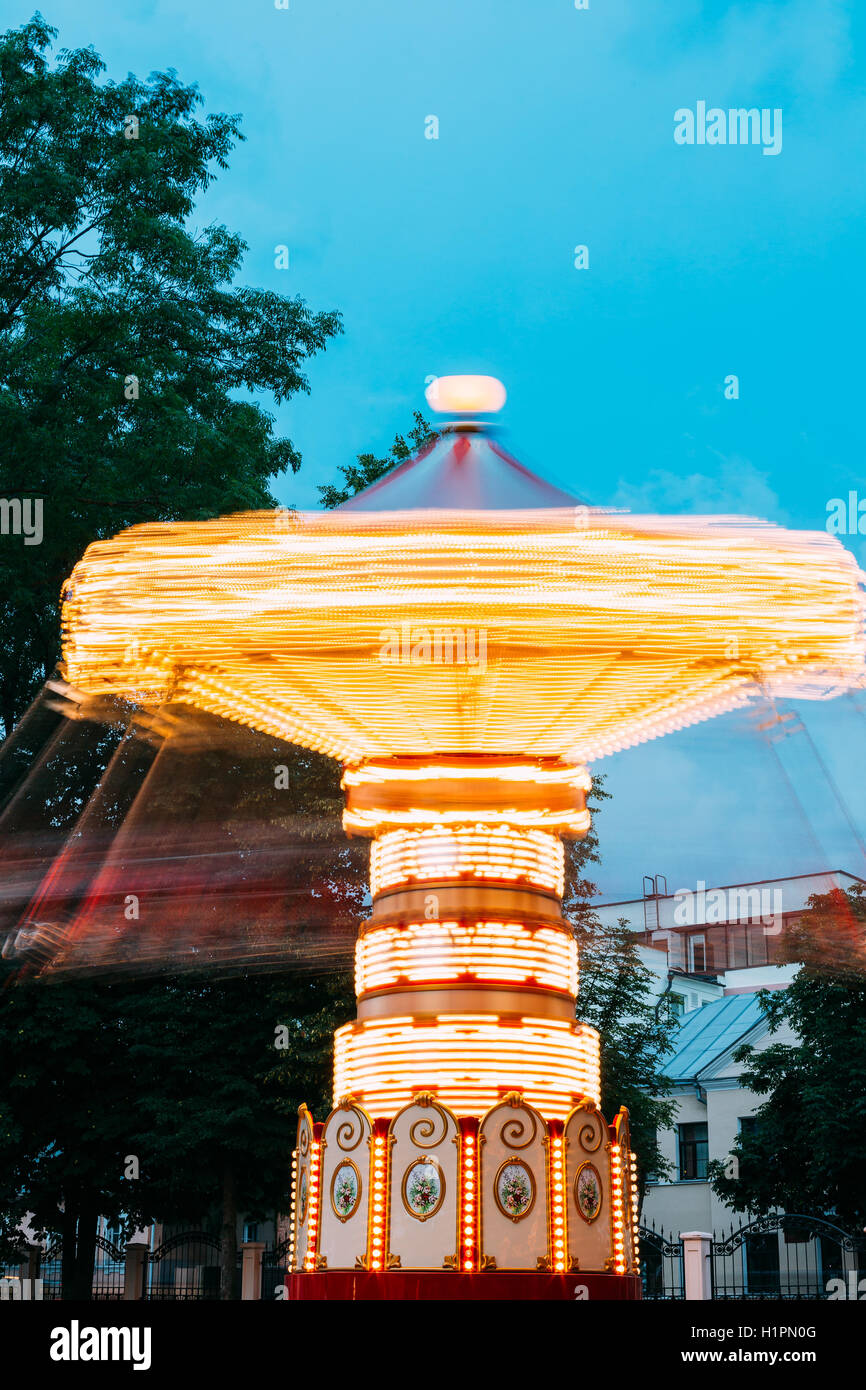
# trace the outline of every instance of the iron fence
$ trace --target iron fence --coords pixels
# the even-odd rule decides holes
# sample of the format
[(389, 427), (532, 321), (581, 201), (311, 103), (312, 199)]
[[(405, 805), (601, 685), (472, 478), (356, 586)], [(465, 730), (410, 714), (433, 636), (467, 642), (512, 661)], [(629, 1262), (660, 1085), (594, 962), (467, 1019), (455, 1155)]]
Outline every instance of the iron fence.
[(62, 1296), (62, 1242), (59, 1238), (51, 1241), (40, 1260), (40, 1277), (42, 1281), (42, 1300), (60, 1300)]
[[(714, 1236), (710, 1245), (711, 1297), (716, 1300), (812, 1300), (858, 1297), (860, 1281), (866, 1274), (866, 1236), (848, 1232), (826, 1218), (793, 1213), (775, 1213), (745, 1220), (741, 1226)], [(220, 1295), (220, 1240), (204, 1232), (190, 1230), (173, 1235), (145, 1255), (144, 1300), (218, 1300)], [(642, 1289), (645, 1300), (679, 1300), (685, 1298), (684, 1252), (681, 1236), (652, 1225), (639, 1227)], [(104, 1236), (97, 1236), (92, 1293), (93, 1300), (118, 1300), (124, 1297), (125, 1250)], [(284, 1296), (290, 1237), (263, 1251), (259, 1296), (264, 1301)], [(56, 1237), (42, 1253), (37, 1276), (42, 1281), (41, 1296), (45, 1301), (62, 1298), (62, 1242)], [(28, 1260), (11, 1258), (0, 1267), (0, 1277), (23, 1279), (28, 1277)], [(234, 1274), (232, 1298), (241, 1298), (242, 1251), (238, 1251)]]
[(263, 1252), (260, 1299), (271, 1300), (285, 1296), (283, 1291), (288, 1271), (288, 1254), (291, 1238), (287, 1236), (284, 1240)]
[(16, 1298), (24, 1296), (25, 1282), (31, 1275), (31, 1266), (29, 1258), (25, 1253), (18, 1257), (11, 1255), (7, 1260), (0, 1260), (0, 1298)]
[(829, 1299), (841, 1287), (847, 1290), (853, 1278), (855, 1288), (861, 1271), (866, 1269), (866, 1242), (862, 1236), (855, 1236), (826, 1219), (793, 1213), (773, 1213), (751, 1220), (711, 1243), (712, 1299), (756, 1300)]
[(147, 1254), (143, 1297), (145, 1301), (165, 1300), (217, 1300), (220, 1293), (220, 1261), (221, 1241), (201, 1231), (187, 1231), (173, 1235)]
[(122, 1300), (124, 1296), (125, 1270), (125, 1250), (106, 1237), (97, 1235), (92, 1288), (92, 1299), (100, 1301), (111, 1301)]
[(640, 1261), (643, 1298), (649, 1300), (671, 1300), (684, 1298), (684, 1268), (682, 1243), (678, 1235), (659, 1229), (653, 1227), (639, 1226), (640, 1248)]

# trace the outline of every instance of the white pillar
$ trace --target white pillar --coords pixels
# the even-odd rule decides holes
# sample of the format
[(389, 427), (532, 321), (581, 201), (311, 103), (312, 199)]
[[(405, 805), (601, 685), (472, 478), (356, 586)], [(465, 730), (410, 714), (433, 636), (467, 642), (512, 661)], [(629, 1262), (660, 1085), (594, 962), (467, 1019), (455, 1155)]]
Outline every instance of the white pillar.
[(144, 1286), (148, 1246), (142, 1241), (127, 1243), (125, 1247), (125, 1259), (123, 1297), (123, 1301), (138, 1301), (142, 1299), (145, 1291)]
[(264, 1242), (244, 1242), (241, 1247), (242, 1251), (242, 1266), (241, 1297), (242, 1301), (255, 1300), (260, 1300), (261, 1296), (262, 1263), (263, 1253), (266, 1247)]
[(712, 1281), (711, 1258), (712, 1234), (704, 1232), (679, 1233), (683, 1248), (685, 1300), (709, 1300), (712, 1296)]

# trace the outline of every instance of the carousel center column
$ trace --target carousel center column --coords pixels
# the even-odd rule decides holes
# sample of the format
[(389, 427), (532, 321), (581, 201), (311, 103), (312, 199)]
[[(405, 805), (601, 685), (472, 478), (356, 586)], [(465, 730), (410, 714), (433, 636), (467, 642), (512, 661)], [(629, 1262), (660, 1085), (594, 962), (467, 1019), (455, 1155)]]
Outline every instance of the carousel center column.
[(579, 963), (573, 933), (562, 914), (564, 852), (560, 834), (582, 836), (590, 826), (585, 797), (591, 782), (585, 769), (561, 761), (446, 756), (368, 761), (345, 771), (347, 831), (373, 837), (371, 860), (372, 913), (362, 927), (356, 950), (357, 1020), (335, 1033), (334, 1099), (351, 1094), (373, 1118), (393, 1115), (422, 1088), (459, 1115), (477, 1115), (515, 1089), (549, 1118), (563, 1120), (576, 1102), (599, 1101), (599, 1044), (596, 1030), (574, 1022)]

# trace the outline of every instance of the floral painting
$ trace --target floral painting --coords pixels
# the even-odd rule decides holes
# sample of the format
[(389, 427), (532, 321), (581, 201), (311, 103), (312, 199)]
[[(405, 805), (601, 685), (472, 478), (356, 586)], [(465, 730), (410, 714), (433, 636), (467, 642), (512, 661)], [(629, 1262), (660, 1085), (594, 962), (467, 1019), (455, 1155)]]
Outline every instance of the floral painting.
[(301, 1172), (299, 1187), (299, 1223), (303, 1224), (306, 1217), (308, 1190), (308, 1180), (306, 1167)]
[(574, 1191), (576, 1204), (581, 1215), (589, 1222), (595, 1221), (601, 1209), (602, 1195), (601, 1183), (598, 1172), (592, 1164), (586, 1163), (579, 1170), (575, 1179)]
[(360, 1200), (360, 1184), (358, 1172), (352, 1163), (346, 1161), (336, 1168), (332, 1181), (331, 1195), (332, 1205), (337, 1217), (344, 1221), (350, 1218), (357, 1208)]
[(404, 1194), (406, 1206), (410, 1213), (422, 1220), (434, 1214), (441, 1204), (444, 1193), (443, 1179), (439, 1166), (429, 1159), (419, 1159), (408, 1168), (404, 1182)]
[(496, 1196), (499, 1207), (505, 1215), (516, 1221), (527, 1215), (534, 1202), (534, 1186), (531, 1174), (524, 1164), (518, 1161), (513, 1161), (503, 1165), (497, 1176), (496, 1185)]

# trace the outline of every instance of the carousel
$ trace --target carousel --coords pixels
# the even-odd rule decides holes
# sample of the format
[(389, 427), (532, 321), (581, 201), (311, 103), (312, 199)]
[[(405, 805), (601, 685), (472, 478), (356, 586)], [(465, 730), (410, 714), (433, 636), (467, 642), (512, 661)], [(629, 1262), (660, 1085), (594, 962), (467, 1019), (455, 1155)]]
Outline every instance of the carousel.
[(369, 916), (360, 926), (355, 955), (357, 1018), (334, 1035), (333, 1111), (318, 1119), (302, 1106), (292, 1167), (291, 1298), (639, 1298), (638, 1176), (624, 1108), (608, 1120), (600, 1111), (600, 1037), (576, 1018), (579, 963), (573, 930), (563, 914), (564, 838), (587, 834), (591, 761), (740, 706), (767, 693), (826, 699), (863, 675), (863, 598), (855, 559), (826, 533), (793, 532), (752, 518), (635, 516), (590, 507), (531, 473), (502, 448), (490, 419), (505, 398), (493, 378), (460, 378), (434, 381), (428, 399), (447, 419), (429, 446), (333, 512), (252, 512), (205, 522), (145, 524), (90, 547), (70, 578), (63, 609), (65, 679), (88, 698), (122, 698), (142, 707), (201, 711), (330, 755), (344, 765), (345, 829), (371, 841)]

